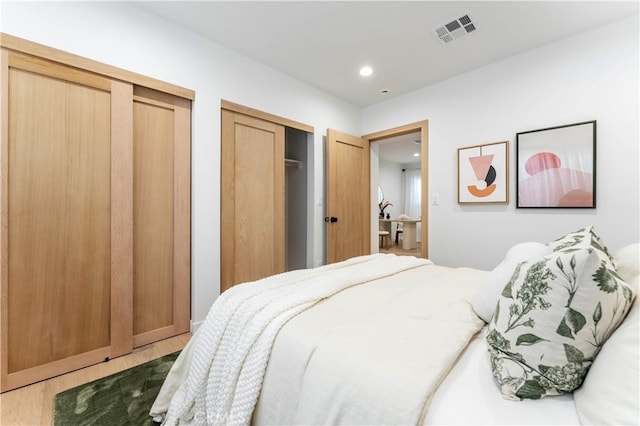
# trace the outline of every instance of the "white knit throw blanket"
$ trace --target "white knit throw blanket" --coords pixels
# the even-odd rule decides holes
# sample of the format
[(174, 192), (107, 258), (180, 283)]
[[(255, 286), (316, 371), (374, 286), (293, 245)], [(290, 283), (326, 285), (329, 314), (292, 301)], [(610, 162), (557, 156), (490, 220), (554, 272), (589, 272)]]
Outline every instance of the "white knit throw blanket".
[(375, 254), (350, 259), (346, 261), (317, 268), (287, 272), (250, 283), (235, 286), (223, 293), (212, 306), (205, 321), (194, 338), (198, 339), (195, 343), (193, 357), (187, 378), (172, 398), (164, 423), (168, 425), (188, 424), (207, 425), (249, 425), (258, 397), (272, 346), (277, 333), (288, 320), (322, 300), (350, 287), (431, 263), (429, 260), (389, 254)]

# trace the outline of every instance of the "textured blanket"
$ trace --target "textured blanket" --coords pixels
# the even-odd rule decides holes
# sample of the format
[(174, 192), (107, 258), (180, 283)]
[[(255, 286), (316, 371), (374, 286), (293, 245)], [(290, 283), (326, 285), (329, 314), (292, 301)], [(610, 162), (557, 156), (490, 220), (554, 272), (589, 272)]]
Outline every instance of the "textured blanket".
[[(244, 425), (249, 424), (260, 390), (272, 346), (277, 333), (286, 322), (320, 301), (348, 288), (432, 263), (428, 260), (385, 254), (377, 254), (350, 259), (346, 261), (318, 268), (288, 272), (234, 287), (221, 295), (213, 305), (204, 323), (192, 340), (190, 350), (185, 350), (181, 356), (189, 357), (188, 374), (169, 374), (168, 379), (175, 383), (166, 383), (152, 408), (151, 415), (157, 419), (164, 417), (164, 424), (172, 425), (183, 424), (235, 424)], [(184, 369), (186, 364), (178, 358), (175, 369)], [(168, 410), (159, 402), (170, 399)], [(175, 390), (173, 396), (165, 394)]]

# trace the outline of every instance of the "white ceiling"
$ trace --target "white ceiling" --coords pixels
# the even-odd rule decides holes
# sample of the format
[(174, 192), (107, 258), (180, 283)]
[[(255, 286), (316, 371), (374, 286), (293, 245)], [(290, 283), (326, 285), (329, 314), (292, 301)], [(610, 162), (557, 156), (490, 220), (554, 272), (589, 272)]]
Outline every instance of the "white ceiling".
[[(360, 107), (365, 107), (569, 36), (639, 12), (639, 1), (406, 1), (398, 2), (366, 1), (345, 2), (315, 1), (254, 2), (238, 1), (143, 1), (133, 3), (168, 20), (191, 29), (216, 42)], [(433, 29), (468, 13), (477, 28), (475, 32), (446, 45), (435, 36)], [(373, 76), (361, 78), (357, 72), (365, 63), (373, 67)], [(385, 95), (379, 93), (382, 89), (390, 91)]]
[[(251, 1), (143, 1), (132, 3), (167, 20), (188, 28), (222, 45), (360, 107), (369, 106), (454, 76), (604, 24), (639, 13), (639, 1), (352, 1)], [(380, 146), (380, 158), (402, 164), (414, 162), (413, 154), (418, 146), (413, 143), (420, 135), (406, 135), (393, 143)], [(451, 43), (444, 44), (435, 36), (434, 29), (464, 15), (469, 15), (478, 30)], [(373, 67), (374, 74), (364, 79), (357, 71), (365, 64)]]
[(420, 164), (420, 157), (415, 157), (414, 153), (420, 153), (421, 146), (415, 142), (420, 142), (421, 137), (419, 132), (409, 134), (390, 138), (372, 143), (378, 144), (378, 155), (380, 159), (391, 162), (405, 165), (412, 164)]

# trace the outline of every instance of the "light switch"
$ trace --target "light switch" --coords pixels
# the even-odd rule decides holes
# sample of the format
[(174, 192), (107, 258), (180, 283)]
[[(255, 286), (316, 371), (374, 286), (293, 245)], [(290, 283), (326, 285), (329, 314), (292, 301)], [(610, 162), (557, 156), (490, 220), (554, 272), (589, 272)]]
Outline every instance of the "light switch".
[(431, 196), (431, 204), (435, 206), (440, 205), (439, 196), (439, 194), (437, 193), (433, 193)]

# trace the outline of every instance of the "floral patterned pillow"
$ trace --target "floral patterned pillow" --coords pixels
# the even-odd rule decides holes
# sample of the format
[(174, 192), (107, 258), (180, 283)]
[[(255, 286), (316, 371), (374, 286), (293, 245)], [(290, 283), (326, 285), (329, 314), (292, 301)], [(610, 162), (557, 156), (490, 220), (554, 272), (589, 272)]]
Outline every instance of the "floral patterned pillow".
[(555, 252), (571, 250), (575, 250), (581, 248), (592, 248), (599, 251), (599, 255), (609, 260), (612, 266), (615, 263), (612, 256), (600, 238), (596, 233), (593, 226), (589, 226), (568, 234), (567, 234), (560, 238), (549, 243), (548, 245), (551, 250)]
[(580, 386), (591, 364), (605, 342), (626, 316), (635, 296), (634, 292), (617, 274), (607, 250), (590, 226), (550, 243), (553, 253), (519, 263), (516, 267), (510, 280), (503, 290), (487, 334), (492, 371), (499, 383), (504, 396), (511, 399), (533, 399), (570, 392)]

